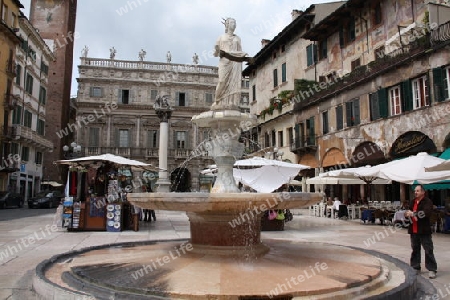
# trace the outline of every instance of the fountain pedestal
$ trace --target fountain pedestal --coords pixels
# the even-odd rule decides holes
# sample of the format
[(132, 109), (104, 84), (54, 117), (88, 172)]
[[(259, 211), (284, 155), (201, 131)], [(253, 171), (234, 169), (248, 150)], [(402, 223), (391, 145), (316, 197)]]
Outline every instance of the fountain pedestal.
[(239, 213), (219, 212), (188, 212), (187, 215), (189, 217), (191, 238), (190, 241), (193, 246), (193, 251), (196, 253), (220, 255), (247, 256), (258, 256), (268, 252), (269, 248), (262, 243), (260, 235), (261, 213), (258, 214), (248, 211)]

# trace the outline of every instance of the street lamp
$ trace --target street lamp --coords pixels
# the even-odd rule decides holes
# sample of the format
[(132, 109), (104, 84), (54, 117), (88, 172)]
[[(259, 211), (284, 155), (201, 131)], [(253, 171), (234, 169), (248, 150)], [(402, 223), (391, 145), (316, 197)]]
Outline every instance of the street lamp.
[(64, 145), (63, 147), (64, 155), (65, 158), (76, 158), (81, 156), (81, 152), (82, 148), (81, 145), (80, 145), (75, 142), (73, 142), (70, 144), (70, 148), (68, 145)]

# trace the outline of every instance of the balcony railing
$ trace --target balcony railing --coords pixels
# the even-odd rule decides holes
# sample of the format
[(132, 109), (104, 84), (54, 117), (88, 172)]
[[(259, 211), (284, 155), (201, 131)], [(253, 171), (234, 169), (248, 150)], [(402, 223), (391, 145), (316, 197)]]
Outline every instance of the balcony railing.
[(316, 140), (316, 136), (307, 136), (304, 138), (297, 139), (291, 142), (290, 148), (291, 152), (297, 153), (298, 152), (314, 151), (317, 150)]
[(178, 73), (178, 72), (185, 73), (189, 72), (192, 73), (218, 74), (218, 68), (216, 67), (203, 66), (186, 64), (161, 63), (157, 62), (126, 61), (124, 60), (98, 59), (99, 58), (81, 58), (81, 64), (86, 65), (98, 67), (104, 67), (124, 69), (139, 69), (159, 71), (166, 71)]
[(449, 41), (450, 41), (450, 21), (448, 22), (443, 24), (431, 31), (431, 45), (435, 45)]
[(13, 139), (23, 140), (31, 144), (34, 144), (41, 147), (49, 149), (53, 149), (53, 143), (37, 133), (30, 128), (20, 125), (13, 125), (11, 130), (12, 136), (13, 134)]

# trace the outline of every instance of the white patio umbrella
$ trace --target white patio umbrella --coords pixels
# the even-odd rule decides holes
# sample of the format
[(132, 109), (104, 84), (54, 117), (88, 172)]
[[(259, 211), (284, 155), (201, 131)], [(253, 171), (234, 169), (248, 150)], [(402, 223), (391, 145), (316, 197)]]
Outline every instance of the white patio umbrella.
[[(259, 157), (254, 157), (249, 159), (239, 160), (235, 162), (233, 170), (233, 176), (235, 180), (250, 187), (258, 192), (265, 193), (269, 193), (280, 187), (284, 184), (288, 184), (301, 170), (310, 168), (309, 166), (298, 164), (289, 163), (277, 160), (267, 159)], [(217, 167), (216, 165), (211, 165), (206, 169), (202, 170), (200, 174), (209, 175), (215, 175)]]
[(254, 158), (236, 161), (233, 171), (233, 175), (235, 179), (261, 193), (269, 193), (286, 184), (297, 175), (301, 170), (310, 168), (309, 166), (298, 164), (289, 163), (278, 160), (267, 159), (259, 157), (252, 157)]
[(434, 166), (430, 167), (426, 167), (425, 170), (427, 172), (443, 171), (447, 171), (450, 172), (450, 160), (445, 160), (445, 161)]
[(102, 154), (102, 155), (82, 157), (68, 160), (59, 160), (54, 163), (70, 165), (77, 164), (83, 165), (92, 163), (98, 161), (107, 161), (118, 165), (131, 166), (129, 167), (141, 168), (147, 170), (155, 170), (156, 168), (149, 164), (134, 160), (129, 159), (111, 154)]
[(450, 172), (445, 171), (433, 172), (425, 172), (425, 168), (429, 168), (444, 162), (446, 160), (432, 156), (424, 152), (421, 152), (414, 156), (412, 156), (399, 160), (395, 164), (383, 167), (379, 171), (378, 177), (392, 180), (408, 184), (413, 184), (415, 181), (419, 183), (425, 184), (437, 182), (448, 179), (450, 179)]
[(359, 178), (369, 183), (378, 178), (386, 179), (409, 184), (412, 184), (416, 181), (424, 184), (437, 182), (443, 180), (448, 179), (448, 172), (425, 172), (425, 167), (431, 167), (439, 164), (445, 161), (445, 160), (432, 156), (424, 152), (423, 152), (416, 155), (382, 164), (374, 166), (370, 166), (355, 168), (351, 168), (331, 171), (321, 174), (321, 176), (332, 177)]
[(319, 176), (315, 176), (317, 177), (310, 178), (306, 180), (306, 184), (327, 184), (334, 185), (341, 184), (345, 185), (354, 184), (390, 184), (391, 180), (382, 179), (378, 178), (370, 182), (367, 182), (358, 178), (333, 177)]

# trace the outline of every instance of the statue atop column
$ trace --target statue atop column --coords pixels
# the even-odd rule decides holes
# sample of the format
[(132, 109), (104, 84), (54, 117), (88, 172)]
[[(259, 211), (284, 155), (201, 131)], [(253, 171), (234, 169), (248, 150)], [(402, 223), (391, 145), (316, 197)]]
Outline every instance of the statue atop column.
[(168, 119), (170, 119), (173, 109), (170, 105), (169, 103), (169, 99), (170, 99), (168, 95), (158, 95), (155, 101), (154, 106), (156, 113), (161, 120), (163, 122), (167, 122)]
[(252, 63), (252, 58), (242, 51), (240, 37), (234, 34), (236, 23), (235, 19), (231, 18), (227, 18), (224, 22), (225, 28), (225, 33), (220, 36), (216, 42), (214, 56), (220, 57), (218, 68), (219, 77), (215, 95), (215, 102), (211, 105), (211, 110), (222, 110), (224, 109), (239, 110), (239, 106), (241, 95), (242, 67), (242, 62)]

